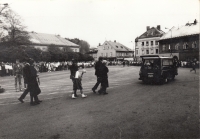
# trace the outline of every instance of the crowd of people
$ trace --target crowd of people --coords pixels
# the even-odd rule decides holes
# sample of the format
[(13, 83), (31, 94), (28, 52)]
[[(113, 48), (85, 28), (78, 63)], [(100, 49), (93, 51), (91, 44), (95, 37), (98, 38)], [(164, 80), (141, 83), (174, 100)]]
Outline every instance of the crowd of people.
[[(40, 62), (34, 63), (34, 65), (37, 71), (40, 72), (49, 72), (65, 70), (69, 70), (69, 66), (72, 65), (72, 61), (68, 61), (64, 62)], [(8, 63), (0, 62), (0, 75), (1, 77), (6, 76), (14, 76), (14, 65), (15, 67), (16, 63)], [(76, 63), (80, 66), (80, 65), (84, 65), (84, 67), (93, 67), (95, 62), (93, 61), (89, 61), (91, 62), (80, 62)], [(23, 67), (22, 68), (25, 66), (26, 62), (22, 62), (18, 64)]]

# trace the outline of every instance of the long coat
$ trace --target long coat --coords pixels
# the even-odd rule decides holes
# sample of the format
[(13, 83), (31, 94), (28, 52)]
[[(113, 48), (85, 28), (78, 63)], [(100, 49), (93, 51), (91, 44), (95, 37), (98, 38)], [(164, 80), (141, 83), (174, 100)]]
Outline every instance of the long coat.
[(41, 93), (41, 91), (38, 84), (37, 77), (37, 72), (35, 68), (33, 67), (35, 66), (26, 65), (24, 69), (24, 74), (26, 81), (28, 85), (28, 89), (30, 90), (30, 95), (33, 96), (37, 95)]
[(108, 74), (107, 74), (109, 71), (107, 67), (107, 65), (106, 67), (103, 63), (100, 68), (99, 75), (101, 79), (101, 85), (104, 87), (109, 87), (108, 78)]
[(101, 60), (100, 62), (99, 60), (97, 63), (96, 61), (95, 68), (95, 74), (98, 78), (100, 75), (100, 68), (102, 64)]

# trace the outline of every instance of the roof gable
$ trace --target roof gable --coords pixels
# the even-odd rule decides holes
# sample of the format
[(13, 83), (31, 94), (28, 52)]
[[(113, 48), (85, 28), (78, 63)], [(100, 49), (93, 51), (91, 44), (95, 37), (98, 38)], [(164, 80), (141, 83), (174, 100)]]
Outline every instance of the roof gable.
[(106, 46), (104, 45), (109, 45), (110, 46), (117, 51), (133, 51), (131, 49), (118, 42), (106, 41), (105, 41), (103, 45)]
[(156, 37), (160, 37), (165, 33), (161, 30), (156, 29), (158, 28), (153, 27), (152, 28), (143, 33), (140, 37), (136, 38), (138, 39), (149, 38)]
[(160, 40), (166, 39), (170, 39), (172, 38), (186, 36), (191, 35), (200, 34), (200, 30), (199, 23), (195, 23), (197, 24), (188, 24), (178, 27), (174, 27), (161, 37)]
[(67, 40), (63, 38), (58, 35), (47, 34), (41, 33), (31, 32), (29, 33), (30, 39), (30, 41), (35, 44), (51, 45), (67, 46), (80, 46)]

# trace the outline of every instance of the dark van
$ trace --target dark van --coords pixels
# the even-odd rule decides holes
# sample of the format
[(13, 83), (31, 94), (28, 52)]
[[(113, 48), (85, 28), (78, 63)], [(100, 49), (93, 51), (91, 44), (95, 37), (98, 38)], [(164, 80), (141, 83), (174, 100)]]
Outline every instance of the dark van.
[(177, 61), (171, 57), (164, 57), (157, 55), (147, 55), (145, 56), (141, 56), (142, 60), (142, 63), (139, 74), (140, 78), (138, 79), (141, 80), (145, 83), (152, 83), (150, 82), (161, 83), (168, 82), (169, 80), (173, 80), (178, 73), (177, 66)]

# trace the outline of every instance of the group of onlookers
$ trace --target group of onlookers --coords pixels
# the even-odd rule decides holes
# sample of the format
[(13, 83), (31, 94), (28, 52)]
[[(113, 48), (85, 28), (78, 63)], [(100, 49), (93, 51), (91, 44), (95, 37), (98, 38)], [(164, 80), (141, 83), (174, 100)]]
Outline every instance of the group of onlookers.
[[(49, 72), (65, 70), (69, 70), (69, 66), (73, 64), (72, 63), (71, 61), (67, 61), (65, 62), (40, 62), (34, 63), (34, 65), (37, 71), (40, 72)], [(16, 63), (8, 63), (0, 62), (0, 75), (1, 77), (6, 76), (14, 76), (14, 65), (15, 67)], [(88, 67), (92, 67), (94, 66), (94, 62), (79, 62), (77, 63), (79, 66), (82, 65), (87, 68)], [(25, 66), (25, 62), (20, 62), (19, 65), (23, 67), (22, 68)]]

